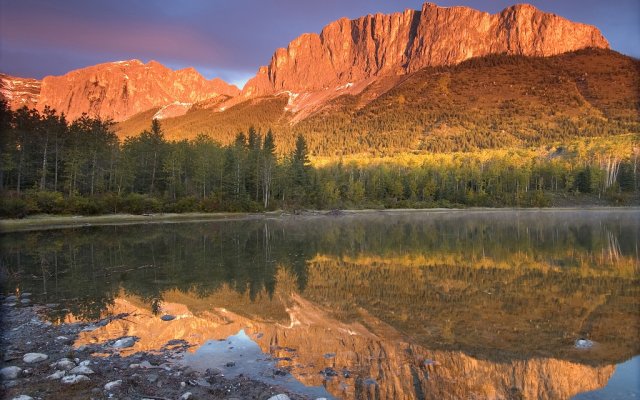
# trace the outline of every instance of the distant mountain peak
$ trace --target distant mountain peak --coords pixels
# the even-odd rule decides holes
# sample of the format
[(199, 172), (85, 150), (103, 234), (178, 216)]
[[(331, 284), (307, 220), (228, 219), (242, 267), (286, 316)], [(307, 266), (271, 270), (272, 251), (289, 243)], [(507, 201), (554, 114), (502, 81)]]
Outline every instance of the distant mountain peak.
[(12, 108), (18, 108), (24, 105), (42, 110), (46, 105), (65, 115), (72, 120), (86, 113), (92, 116), (122, 121), (138, 113), (154, 108), (172, 106), (171, 111), (164, 114), (175, 116), (182, 110), (186, 111), (187, 107), (176, 107), (175, 104), (192, 104), (218, 96), (233, 97), (239, 93), (239, 89), (219, 79), (208, 80), (191, 67), (175, 71), (154, 60), (145, 63), (136, 59), (104, 63), (74, 70), (62, 76), (47, 76), (41, 81), (2, 76), (2, 96), (8, 99)]

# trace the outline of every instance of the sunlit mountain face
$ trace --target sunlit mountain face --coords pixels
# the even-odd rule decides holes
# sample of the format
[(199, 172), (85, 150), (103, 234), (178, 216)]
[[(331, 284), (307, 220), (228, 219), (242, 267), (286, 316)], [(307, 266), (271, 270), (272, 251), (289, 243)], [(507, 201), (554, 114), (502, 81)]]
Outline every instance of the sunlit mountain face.
[[(261, 376), (261, 363), (287, 371), (292, 384), (325, 390), (338, 398), (569, 398), (583, 392), (601, 389), (614, 379), (619, 364), (638, 354), (638, 240), (640, 221), (636, 211), (519, 211), (368, 214), (337, 217), (306, 217), (182, 224), (98, 227), (4, 235), (2, 263), (7, 272), (6, 287), (13, 291), (29, 291), (40, 302), (60, 304), (44, 316), (55, 322), (86, 320), (125, 313), (129, 316), (80, 334), (75, 344), (103, 343), (126, 335), (140, 338), (125, 354), (160, 349), (172, 340), (183, 340), (192, 346), (182, 361), (196, 368), (227, 368), (212, 361), (221, 357), (242, 357), (227, 348), (216, 350), (217, 341), (226, 339), (257, 361), (247, 373)], [(169, 321), (161, 319), (168, 314), (176, 318)]]

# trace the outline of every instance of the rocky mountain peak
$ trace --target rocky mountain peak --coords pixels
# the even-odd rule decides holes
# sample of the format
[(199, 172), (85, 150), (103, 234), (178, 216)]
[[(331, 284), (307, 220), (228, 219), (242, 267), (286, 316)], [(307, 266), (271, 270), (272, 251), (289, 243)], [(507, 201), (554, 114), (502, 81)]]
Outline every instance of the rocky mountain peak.
[(556, 15), (543, 12), (528, 4), (517, 4), (493, 15), (466, 7), (439, 7), (432, 3), (425, 3), (420, 10), (407, 10), (401, 13), (368, 15), (352, 20), (343, 18), (326, 25), (320, 34), (306, 33), (293, 40), (288, 47), (276, 50), (269, 65), (260, 69), (257, 75), (246, 84), (243, 90), (244, 97), (262, 96), (286, 90), (299, 92), (320, 90), (373, 77), (409, 73), (430, 66), (453, 65), (471, 58), (503, 53), (517, 55), (545, 57), (590, 47), (608, 48), (609, 44), (596, 27), (572, 22)]
[(163, 107), (174, 103), (191, 104), (221, 95), (234, 96), (239, 93), (238, 88), (219, 79), (207, 80), (193, 68), (187, 68), (175, 71), (154, 60), (144, 63), (136, 59), (101, 64), (72, 71), (62, 76), (48, 76), (43, 79), (38, 106), (42, 108), (47, 105), (59, 112), (64, 112), (69, 119), (74, 119), (86, 112), (91, 116), (98, 116), (102, 118), (110, 118), (116, 121), (124, 120), (140, 112), (157, 107)]

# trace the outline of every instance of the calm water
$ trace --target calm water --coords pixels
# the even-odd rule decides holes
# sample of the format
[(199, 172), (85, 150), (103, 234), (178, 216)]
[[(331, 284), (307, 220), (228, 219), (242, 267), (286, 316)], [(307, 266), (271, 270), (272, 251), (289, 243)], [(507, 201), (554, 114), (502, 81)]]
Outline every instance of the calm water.
[[(195, 346), (183, 361), (196, 368), (220, 368), (228, 375), (240, 373), (315, 395), (329, 395), (339, 398), (517, 399), (608, 398), (640, 397), (637, 369), (640, 351), (640, 209), (609, 211), (524, 211), (412, 213), (379, 213), (333, 217), (293, 217), (193, 223), (90, 227), (2, 235), (3, 292), (31, 292), (35, 302), (58, 304), (45, 316), (53, 321), (90, 320), (127, 311), (132, 316), (82, 334), (76, 344), (102, 342), (129, 334), (141, 338), (131, 351), (159, 349), (171, 339), (184, 339)], [(575, 348), (577, 339), (591, 340), (589, 348)], [(168, 322), (159, 318), (166, 313), (178, 317)]]

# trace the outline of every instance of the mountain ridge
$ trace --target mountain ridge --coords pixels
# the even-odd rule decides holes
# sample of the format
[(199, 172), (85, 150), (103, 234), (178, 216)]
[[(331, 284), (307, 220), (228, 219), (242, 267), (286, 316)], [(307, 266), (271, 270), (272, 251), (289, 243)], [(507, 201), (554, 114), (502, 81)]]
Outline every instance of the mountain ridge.
[(325, 26), (320, 34), (306, 33), (293, 40), (286, 49), (281, 47), (275, 51), (269, 65), (260, 68), (256, 76), (248, 81), (241, 92), (244, 97), (253, 97), (285, 90), (316, 90), (378, 76), (405, 74), (430, 66), (453, 65), (474, 57), (501, 53), (530, 56), (550, 56), (590, 47), (609, 48), (609, 44), (596, 27), (574, 22), (553, 14), (545, 13), (528, 4), (517, 4), (494, 14), (478, 11), (468, 7), (439, 7), (427, 1), (420, 10), (406, 10), (400, 13), (367, 15), (353, 20), (342, 18)]
[[(33, 81), (39, 83), (38, 94), (32, 94), (35, 100), (29, 103), (40, 111), (46, 106), (65, 114), (71, 121), (86, 113), (92, 117), (122, 121), (138, 113), (156, 107), (164, 107), (176, 103), (189, 105), (221, 96), (231, 97), (238, 94), (239, 90), (236, 86), (228, 84), (218, 77), (207, 81), (194, 67), (173, 70), (154, 60), (144, 63), (137, 59), (103, 63), (73, 70), (61, 76), (46, 76), (41, 81), (7, 76), (9, 81)], [(3, 97), (9, 99), (13, 108), (17, 108), (27, 101), (17, 101), (16, 91), (3, 82)], [(174, 111), (171, 116), (181, 115)]]

